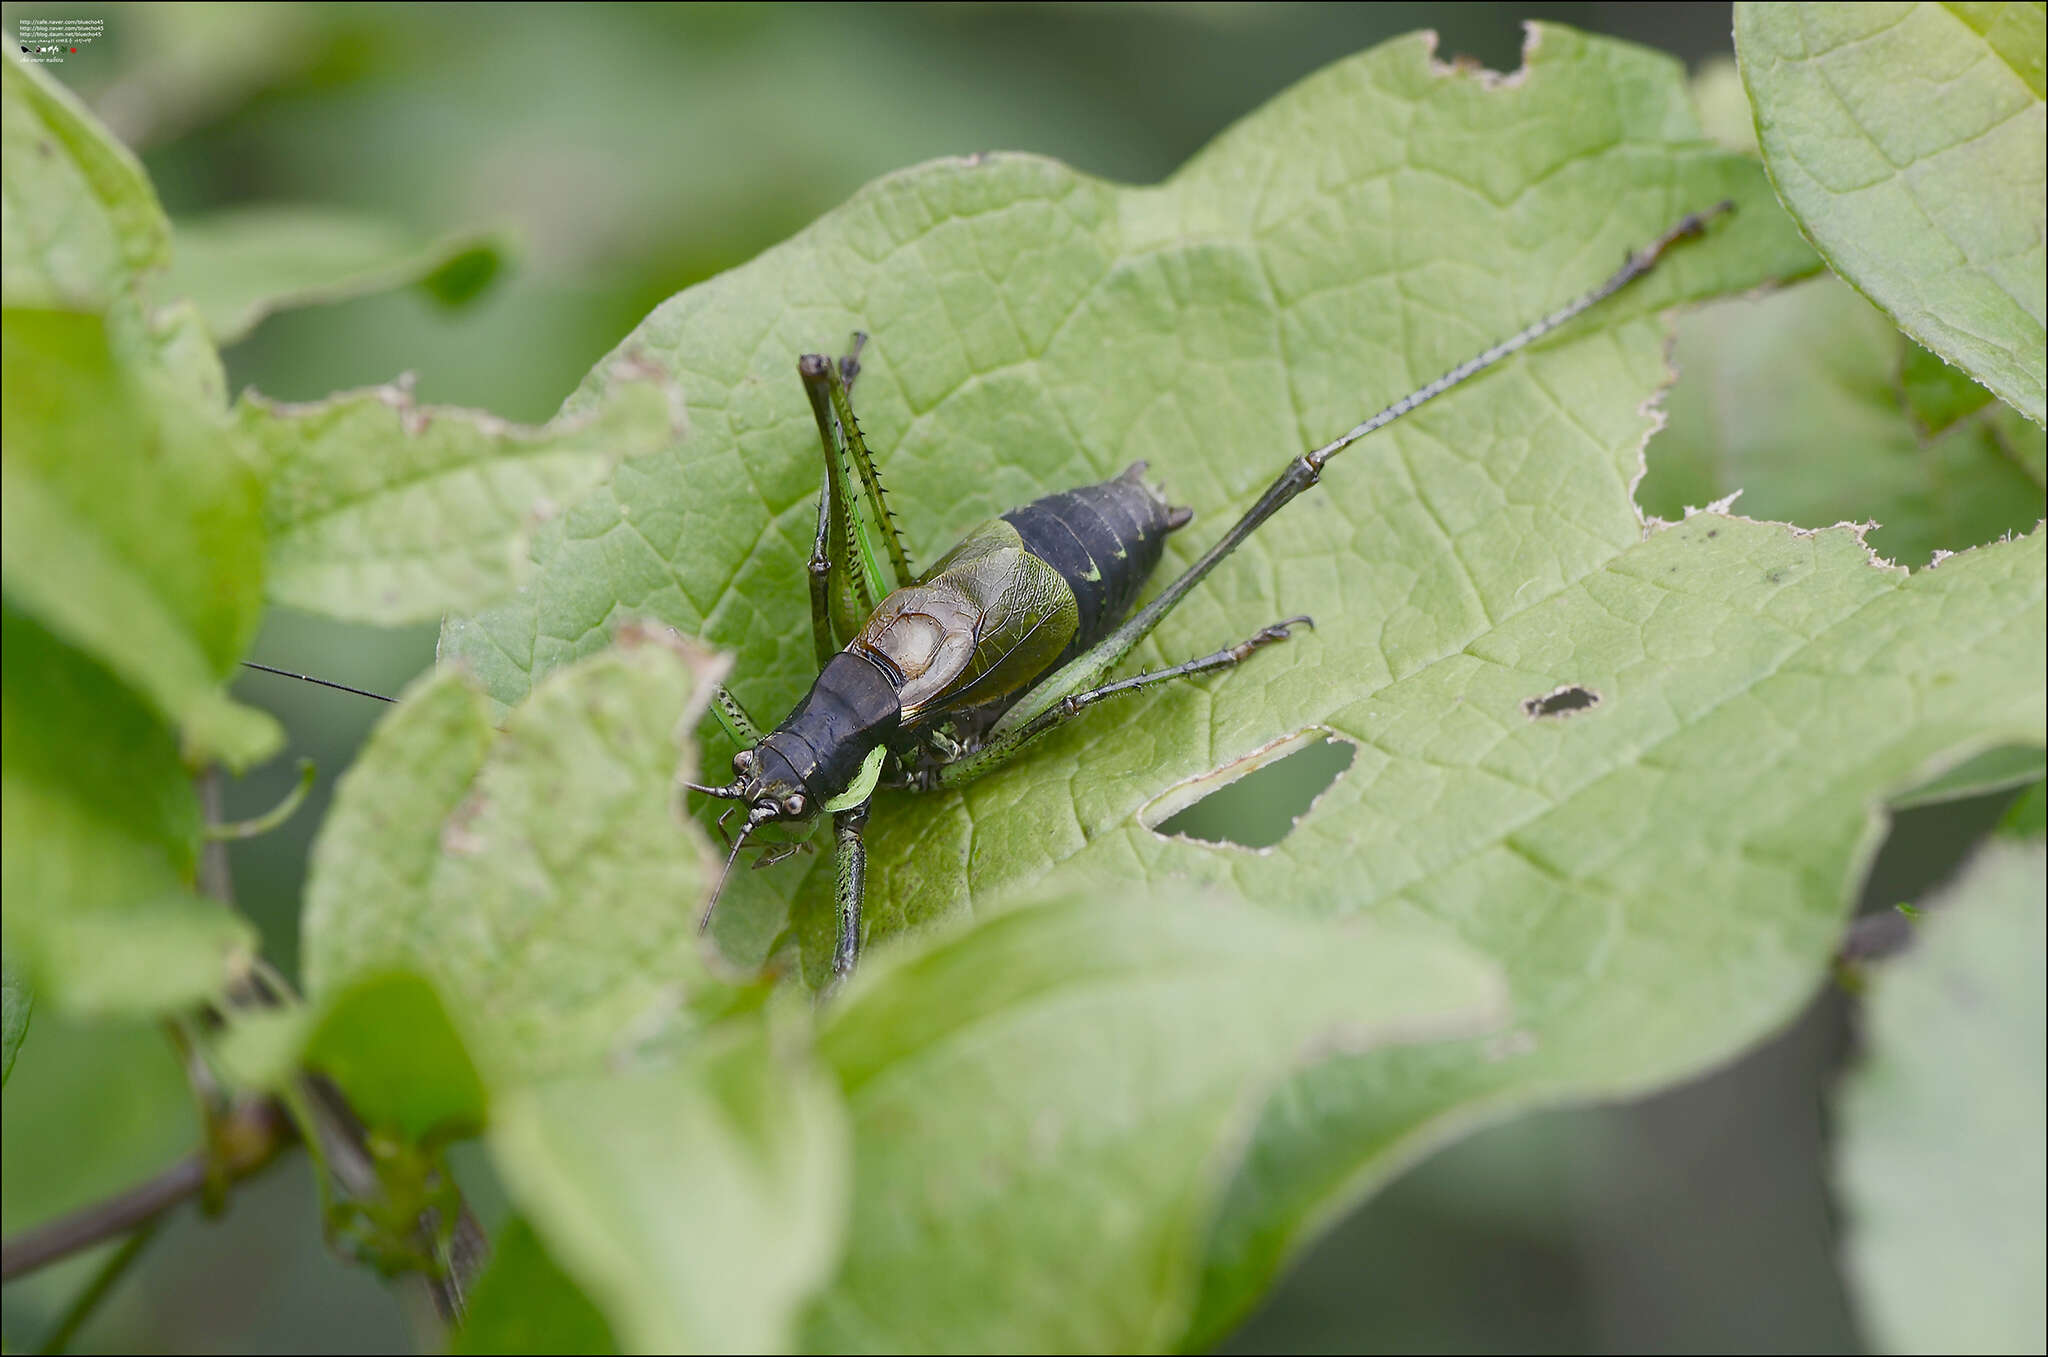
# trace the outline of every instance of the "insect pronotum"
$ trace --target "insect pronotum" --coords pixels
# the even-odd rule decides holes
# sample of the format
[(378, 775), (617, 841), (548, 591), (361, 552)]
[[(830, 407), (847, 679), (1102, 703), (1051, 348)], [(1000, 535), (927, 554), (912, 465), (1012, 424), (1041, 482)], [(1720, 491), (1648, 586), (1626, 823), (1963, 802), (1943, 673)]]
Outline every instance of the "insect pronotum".
[(1276, 512), (1317, 483), (1327, 463), (1351, 445), (1557, 329), (1650, 271), (1674, 244), (1696, 236), (1733, 205), (1725, 202), (1683, 218), (1598, 286), (1388, 406), (1331, 441), (1292, 459), (1254, 504), (1199, 559), (1133, 614), (1130, 609), (1163, 555), (1165, 537), (1190, 522), (1190, 510), (1171, 507), (1137, 463), (1110, 480), (1045, 496), (976, 526), (923, 574), (914, 574), (850, 403), (863, 335), (840, 361), (809, 353), (797, 361), (821, 440), (825, 467), (808, 573), (817, 676), (796, 708), (766, 732), (723, 687), (714, 691), (713, 710), (739, 747), (729, 784), (687, 786), (746, 810), (698, 927), (706, 927), (734, 863), (749, 840), (773, 824), (807, 827), (825, 814), (832, 816), (836, 857), (837, 938), (830, 967), (835, 983), (853, 972), (860, 946), (865, 867), (863, 832), (878, 787), (923, 791), (959, 786), (1012, 761), (1034, 741), (1105, 699), (1164, 682), (1233, 667), (1311, 619), (1287, 617), (1220, 651), (1111, 682), (1109, 674), (1201, 580)]

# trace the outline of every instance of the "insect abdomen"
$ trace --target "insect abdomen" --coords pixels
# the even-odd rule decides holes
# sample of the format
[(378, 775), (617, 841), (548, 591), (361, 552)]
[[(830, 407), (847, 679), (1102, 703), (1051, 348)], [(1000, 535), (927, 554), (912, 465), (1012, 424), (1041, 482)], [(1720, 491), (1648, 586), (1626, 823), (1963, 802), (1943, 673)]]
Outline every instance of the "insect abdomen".
[(1143, 479), (1145, 463), (1137, 462), (1115, 479), (1045, 496), (1001, 516), (1016, 529), (1025, 548), (1054, 568), (1072, 589), (1079, 611), (1079, 624), (1059, 662), (1095, 645), (1125, 617), (1162, 556), (1166, 534), (1189, 522), (1191, 511), (1169, 506), (1163, 496)]

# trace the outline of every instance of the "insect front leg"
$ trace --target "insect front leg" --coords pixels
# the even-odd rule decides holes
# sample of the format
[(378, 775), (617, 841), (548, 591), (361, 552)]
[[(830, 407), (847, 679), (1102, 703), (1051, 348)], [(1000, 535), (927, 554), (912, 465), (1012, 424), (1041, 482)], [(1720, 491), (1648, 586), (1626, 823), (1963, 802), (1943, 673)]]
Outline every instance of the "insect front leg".
[(749, 748), (759, 743), (763, 737), (763, 731), (729, 690), (718, 684), (712, 690), (712, 711), (727, 734), (740, 748)]
[(836, 987), (852, 974), (860, 952), (866, 863), (863, 835), (872, 802), (872, 798), (834, 814), (837, 924), (837, 936), (831, 965), (832, 975), (831, 986)]
[(962, 758), (937, 769), (935, 784), (944, 787), (957, 786), (979, 777), (1010, 761), (1037, 739), (1078, 716), (1082, 710), (1106, 699), (1170, 681), (1234, 667), (1260, 648), (1286, 640), (1294, 625), (1314, 626), (1309, 616), (1296, 616), (1264, 628), (1236, 645), (1163, 669), (1148, 672), (1066, 696), (1020, 727), (994, 735), (989, 743)]

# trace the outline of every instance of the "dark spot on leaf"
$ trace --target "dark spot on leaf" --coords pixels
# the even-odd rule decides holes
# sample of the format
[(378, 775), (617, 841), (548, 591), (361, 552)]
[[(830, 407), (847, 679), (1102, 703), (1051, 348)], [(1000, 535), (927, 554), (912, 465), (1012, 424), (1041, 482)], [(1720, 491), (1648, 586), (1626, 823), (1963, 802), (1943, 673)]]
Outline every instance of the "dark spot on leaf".
[(1321, 795), (1353, 764), (1357, 746), (1320, 728), (1311, 728), (1274, 742), (1237, 761), (1171, 789), (1140, 812), (1141, 821), (1160, 835), (1255, 849), (1268, 848), (1282, 841)]
[(1561, 719), (1596, 707), (1603, 700), (1596, 691), (1577, 685), (1566, 685), (1544, 695), (1525, 699), (1521, 704), (1524, 715), (1533, 720), (1549, 718)]
[(1781, 584), (1785, 576), (1785, 571), (1780, 568), (1766, 572), (1765, 581), (1772, 586)]
[(1718, 529), (1709, 529), (1706, 536), (1711, 539), (1718, 536)]

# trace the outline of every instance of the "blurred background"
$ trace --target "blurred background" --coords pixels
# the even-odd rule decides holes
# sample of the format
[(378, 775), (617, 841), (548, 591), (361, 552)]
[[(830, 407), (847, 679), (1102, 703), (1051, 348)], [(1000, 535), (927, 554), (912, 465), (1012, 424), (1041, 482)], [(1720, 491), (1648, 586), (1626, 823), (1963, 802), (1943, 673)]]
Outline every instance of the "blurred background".
[[(180, 224), (247, 204), (308, 203), (354, 211), (425, 241), (480, 227), (504, 232), (512, 262), (477, 299), (452, 310), (421, 288), (273, 316), (225, 354), (231, 387), (304, 400), (414, 372), (420, 397), (539, 422), (654, 304), (790, 235), (874, 176), (935, 156), (1002, 148), (1042, 152), (1107, 178), (1161, 179), (1230, 122), (1328, 61), (1418, 27), (1438, 29), (1443, 53), (1516, 67), (1524, 18), (1558, 21), (1660, 47), (1691, 67), (1730, 51), (1730, 11), (1719, 4), (1256, 5), (272, 5), (0, 6), (0, 23), (33, 14), (105, 19), (104, 37), (47, 71), (77, 91), (139, 154)], [(1230, 1351), (1848, 1350), (1860, 1346), (1837, 1270), (1824, 1155), (1830, 1082), (1853, 1041), (1846, 1001), (1831, 989), (1790, 1029), (1734, 1066), (1640, 1104), (1546, 1112), (1478, 1133), (1409, 1174), (1322, 1240), (1229, 1344)], [(296, 1163), (243, 1187), (219, 1220), (177, 1215), (75, 1344), (77, 1351), (407, 1351), (414, 1334), (394, 1292), (323, 1248), (311, 1177)], [(134, 1182), (196, 1145), (198, 1126), (172, 1051), (156, 1029), (67, 1028), (39, 1012), (5, 1093), (0, 1222), (9, 1233)], [(296, 974), (298, 892), (309, 835), (376, 712), (375, 703), (255, 675), (240, 695), (279, 714), (322, 775), (314, 800), (283, 831), (235, 848), (236, 889), (279, 967)], [(376, 632), (275, 614), (255, 658), (390, 693), (433, 661), (433, 629)], [(1998, 797), (1901, 815), (1866, 891), (1866, 909), (1913, 899), (1946, 874), (2005, 804)], [(0, 1317), (7, 1351), (33, 1350), (93, 1267), (80, 1258), (7, 1288)], [(293, 780), (288, 758), (230, 788), (229, 818), (275, 805)], [(474, 1155), (459, 1166), (486, 1220), (502, 1207)]]

